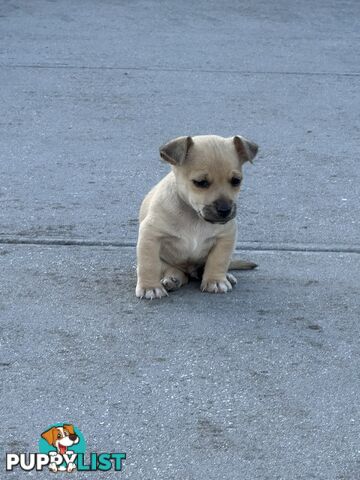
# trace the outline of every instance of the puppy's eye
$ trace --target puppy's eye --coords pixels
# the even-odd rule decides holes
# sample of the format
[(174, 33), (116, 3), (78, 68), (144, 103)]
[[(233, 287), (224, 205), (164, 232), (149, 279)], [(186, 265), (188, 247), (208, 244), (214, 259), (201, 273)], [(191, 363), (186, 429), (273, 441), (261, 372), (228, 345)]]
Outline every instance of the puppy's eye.
[(210, 185), (210, 183), (206, 180), (193, 180), (193, 183), (196, 187), (205, 189), (209, 187)]
[(241, 179), (237, 177), (233, 177), (230, 181), (231, 185), (235, 187), (239, 186), (241, 182)]
[(58, 433), (57, 436), (57, 438), (60, 438), (58, 439), (62, 438), (61, 433)]

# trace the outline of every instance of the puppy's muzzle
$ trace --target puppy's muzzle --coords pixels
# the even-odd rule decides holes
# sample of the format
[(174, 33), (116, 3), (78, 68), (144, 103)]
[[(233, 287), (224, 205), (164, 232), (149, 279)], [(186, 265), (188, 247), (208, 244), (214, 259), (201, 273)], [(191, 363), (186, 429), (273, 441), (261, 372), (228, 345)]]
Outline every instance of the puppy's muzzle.
[(214, 207), (215, 205), (217, 215), (222, 218), (227, 218), (230, 214), (232, 210), (232, 204), (228, 203), (230, 202), (222, 201), (216, 201), (218, 202), (214, 202)]
[(217, 223), (224, 224), (234, 218), (236, 214), (236, 205), (232, 202), (220, 199), (215, 201), (210, 205), (204, 207), (201, 213), (202, 218), (207, 221), (211, 223)]

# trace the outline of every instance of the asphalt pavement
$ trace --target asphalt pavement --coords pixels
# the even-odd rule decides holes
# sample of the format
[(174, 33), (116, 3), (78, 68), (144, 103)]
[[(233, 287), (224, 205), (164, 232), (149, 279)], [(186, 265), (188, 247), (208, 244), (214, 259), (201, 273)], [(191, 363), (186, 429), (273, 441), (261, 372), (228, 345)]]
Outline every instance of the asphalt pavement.
[[(359, 4), (356, 0), (284, 1), (186, 1), (4, 0), (0, 2), (0, 296), (1, 472), (1, 478), (49, 477), (49, 472), (5, 472), (5, 452), (36, 452), (41, 432), (56, 422), (71, 422), (85, 435), (88, 452), (127, 452), (122, 472), (72, 473), (78, 478), (94, 478), (214, 480), (358, 480), (360, 476), (360, 332), (359, 119), (360, 91)], [(139, 301), (135, 296), (135, 251), (138, 209), (145, 193), (169, 171), (159, 158), (157, 147), (175, 136), (213, 133), (225, 136), (241, 134), (257, 142), (261, 149), (253, 165), (246, 165), (244, 183), (238, 206), (238, 255), (260, 264), (254, 271), (236, 273), (238, 284), (232, 293), (221, 295), (202, 294), (196, 281), (160, 301)]]

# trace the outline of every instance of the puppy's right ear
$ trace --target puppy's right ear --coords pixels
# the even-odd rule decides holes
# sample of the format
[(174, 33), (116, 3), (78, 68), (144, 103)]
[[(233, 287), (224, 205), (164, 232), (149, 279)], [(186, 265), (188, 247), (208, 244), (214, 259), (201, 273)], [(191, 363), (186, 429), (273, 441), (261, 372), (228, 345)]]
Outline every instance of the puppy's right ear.
[(188, 151), (190, 147), (194, 142), (190, 136), (183, 136), (175, 139), (165, 144), (160, 147), (160, 155), (162, 159), (173, 165), (179, 166), (185, 161)]
[(41, 436), (44, 439), (51, 445), (54, 445), (54, 441), (55, 441), (54, 435), (56, 431), (56, 429), (57, 428), (53, 427), (48, 430), (42, 433)]
[(63, 426), (64, 430), (67, 430), (71, 435), (74, 434), (75, 434), (74, 427), (72, 424), (64, 424)]
[(242, 163), (248, 161), (253, 164), (253, 160), (256, 155), (258, 151), (258, 145), (251, 141), (239, 135), (232, 138), (238, 155)]

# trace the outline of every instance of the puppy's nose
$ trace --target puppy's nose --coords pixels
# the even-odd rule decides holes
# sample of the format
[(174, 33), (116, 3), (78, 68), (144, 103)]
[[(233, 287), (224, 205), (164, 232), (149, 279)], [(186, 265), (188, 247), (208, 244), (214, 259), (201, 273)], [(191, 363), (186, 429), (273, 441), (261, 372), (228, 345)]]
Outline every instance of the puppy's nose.
[(77, 439), (77, 435), (76, 434), (72, 434), (70, 435), (69, 436), (70, 440), (75, 441)]
[(226, 218), (231, 212), (232, 208), (232, 204), (227, 201), (223, 200), (217, 200), (215, 203), (215, 207), (218, 214), (220, 216), (224, 218)]

